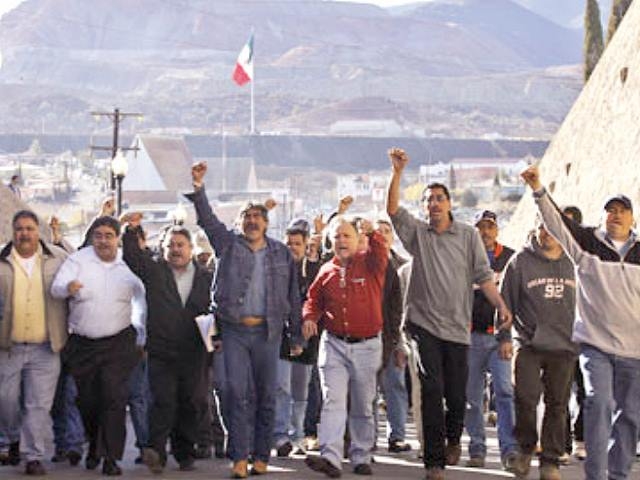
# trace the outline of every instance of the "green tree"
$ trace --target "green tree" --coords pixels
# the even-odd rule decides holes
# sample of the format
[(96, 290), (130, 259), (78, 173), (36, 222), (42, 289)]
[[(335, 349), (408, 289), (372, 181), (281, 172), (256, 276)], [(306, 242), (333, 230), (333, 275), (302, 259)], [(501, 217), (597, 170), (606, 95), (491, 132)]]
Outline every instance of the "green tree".
[(611, 12), (609, 19), (607, 33), (607, 45), (609, 44), (628, 9), (632, 2), (632, 0), (613, 0)]
[(597, 0), (587, 0), (584, 18), (584, 22), (585, 32), (583, 49), (584, 61), (584, 81), (587, 82), (596, 66), (602, 53), (604, 48), (602, 27), (600, 19), (600, 10)]

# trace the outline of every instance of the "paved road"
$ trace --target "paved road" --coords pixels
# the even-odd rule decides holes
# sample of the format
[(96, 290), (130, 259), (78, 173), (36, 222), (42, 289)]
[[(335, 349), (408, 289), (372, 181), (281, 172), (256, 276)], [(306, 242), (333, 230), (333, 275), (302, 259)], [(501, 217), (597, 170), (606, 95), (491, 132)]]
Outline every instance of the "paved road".
[[(143, 466), (133, 464), (137, 451), (133, 445), (133, 435), (129, 435), (125, 458), (121, 464), (124, 471), (123, 478), (140, 479), (196, 479), (229, 478), (229, 463), (224, 460), (203, 460), (198, 462), (196, 471), (186, 473), (178, 471), (176, 464), (171, 459), (162, 476), (154, 476)], [(374, 474), (376, 478), (400, 480), (425, 478), (421, 463), (416, 459), (415, 451), (401, 455), (390, 455), (386, 453), (386, 442), (384, 438), (379, 439), (379, 451), (375, 456)], [(446, 479), (451, 480), (483, 480), (505, 478), (514, 478), (510, 474), (503, 472), (500, 467), (495, 428), (489, 428), (487, 468), (481, 469), (470, 469), (462, 467), (453, 467), (447, 470)], [(323, 480), (324, 476), (310, 471), (304, 464), (302, 456), (283, 459), (274, 459), (270, 465), (268, 478), (291, 480)], [(71, 468), (68, 464), (60, 465), (47, 462), (46, 467), (50, 473), (46, 478), (55, 480), (103, 478), (99, 469), (93, 472), (87, 471), (81, 466)], [(564, 480), (576, 480), (584, 478), (581, 462), (574, 460), (570, 466), (561, 468)], [(0, 480), (25, 478), (21, 467), (0, 466)], [(349, 464), (345, 462), (343, 477), (348, 479), (363, 478), (352, 473)], [(629, 479), (640, 478), (640, 462), (636, 462), (633, 473)], [(408, 433), (410, 441), (416, 448), (414, 429), (409, 424)], [(535, 461), (530, 478), (539, 478)], [(462, 466), (467, 457), (465, 453), (461, 462)], [(462, 452), (466, 451), (466, 436), (463, 440), (465, 446)]]

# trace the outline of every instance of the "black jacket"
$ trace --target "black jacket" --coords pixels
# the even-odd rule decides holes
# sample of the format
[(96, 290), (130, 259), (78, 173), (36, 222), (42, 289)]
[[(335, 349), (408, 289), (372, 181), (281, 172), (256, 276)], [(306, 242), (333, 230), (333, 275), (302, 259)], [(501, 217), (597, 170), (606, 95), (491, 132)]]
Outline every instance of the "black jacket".
[[(490, 334), (494, 334), (494, 323), (495, 309), (491, 303), (487, 300), (483, 292), (479, 288), (474, 290), (474, 299), (472, 315), (472, 332)], [(503, 271), (509, 260), (514, 253), (514, 249), (498, 244), (494, 253), (494, 258), (490, 261), (490, 265), (493, 271), (499, 274)]]
[(175, 357), (187, 353), (201, 354), (206, 350), (194, 319), (199, 315), (209, 313), (212, 273), (194, 263), (196, 269), (194, 274), (193, 285), (185, 306), (182, 303), (171, 268), (165, 260), (154, 258), (150, 251), (139, 249), (137, 230), (128, 227), (122, 236), (123, 248), (123, 258), (133, 272), (138, 275), (145, 285), (148, 308), (147, 329), (147, 350), (151, 356)]

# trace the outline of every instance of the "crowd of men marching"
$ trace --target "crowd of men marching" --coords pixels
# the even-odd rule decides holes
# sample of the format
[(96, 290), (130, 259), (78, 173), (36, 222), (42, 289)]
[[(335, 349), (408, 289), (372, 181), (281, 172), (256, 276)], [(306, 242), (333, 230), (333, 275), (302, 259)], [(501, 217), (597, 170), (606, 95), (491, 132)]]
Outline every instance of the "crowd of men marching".
[[(131, 212), (116, 220), (110, 201), (92, 223), (78, 251), (61, 236), (57, 220), (51, 221), (52, 242), (40, 238), (40, 219), (29, 210), (18, 211), (12, 219), (13, 238), (0, 253), (0, 464), (17, 466), (24, 459), (26, 475), (45, 475), (45, 443), (53, 419), (55, 451), (51, 461), (102, 469), (103, 475), (121, 475), (128, 406), (140, 454), (136, 460), (158, 475), (165, 469), (169, 451), (182, 471), (192, 471), (197, 458), (230, 458), (232, 479), (268, 473), (272, 449), (279, 458), (320, 449), (305, 459), (308, 468), (332, 478), (340, 477), (347, 458), (354, 474), (372, 475), (372, 452), (376, 451), (378, 394), (386, 402), (388, 450), (396, 454), (412, 450), (405, 437), (408, 408), (412, 408), (427, 479), (445, 479), (445, 467), (460, 463), (461, 436), (465, 427), (470, 437), (467, 467), (484, 468), (487, 451), (484, 414), (489, 373), (491, 410), (495, 410), (501, 459), (504, 469), (526, 479), (534, 455), (538, 455), (540, 480), (561, 479), (560, 466), (571, 451), (583, 461), (587, 480), (628, 479), (640, 431), (640, 241), (634, 231), (633, 205), (626, 195), (614, 195), (603, 203), (603, 224), (598, 228), (583, 226), (579, 208), (559, 208), (541, 182), (538, 169), (532, 165), (521, 175), (533, 192), (540, 213), (525, 246), (516, 252), (498, 241), (498, 217), (489, 210), (478, 212), (473, 226), (455, 220), (446, 185), (428, 184), (422, 197), (425, 219), (417, 218), (400, 205), (400, 182), (409, 157), (401, 148), (389, 150), (392, 173), (387, 196), (387, 218), (370, 220), (347, 215), (348, 198), (328, 220), (293, 220), (282, 242), (268, 237), (270, 203), (249, 203), (241, 210), (237, 225), (225, 225), (212, 210), (203, 183), (207, 164), (192, 166), (193, 192), (186, 195), (195, 208), (198, 224), (213, 249), (195, 248), (196, 238), (182, 225), (167, 226), (157, 247), (147, 241), (141, 213)], [(568, 406), (574, 382), (580, 411), (572, 424)], [(394, 231), (410, 258), (404, 258), (393, 249)], [(540, 429), (537, 417), (541, 397), (545, 408)], [(205, 322), (214, 317), (215, 329)]]

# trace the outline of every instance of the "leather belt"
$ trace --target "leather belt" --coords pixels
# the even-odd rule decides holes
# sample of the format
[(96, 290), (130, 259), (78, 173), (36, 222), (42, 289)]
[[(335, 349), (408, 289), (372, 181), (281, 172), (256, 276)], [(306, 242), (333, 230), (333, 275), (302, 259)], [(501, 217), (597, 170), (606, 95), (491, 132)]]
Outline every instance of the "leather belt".
[(264, 317), (250, 316), (240, 317), (240, 323), (245, 326), (252, 327), (257, 326), (261, 324), (265, 321)]
[(367, 337), (352, 337), (348, 335), (338, 335), (331, 332), (328, 332), (330, 335), (347, 343), (350, 344), (360, 343), (369, 340), (373, 339), (378, 337), (378, 335), (375, 335)]

